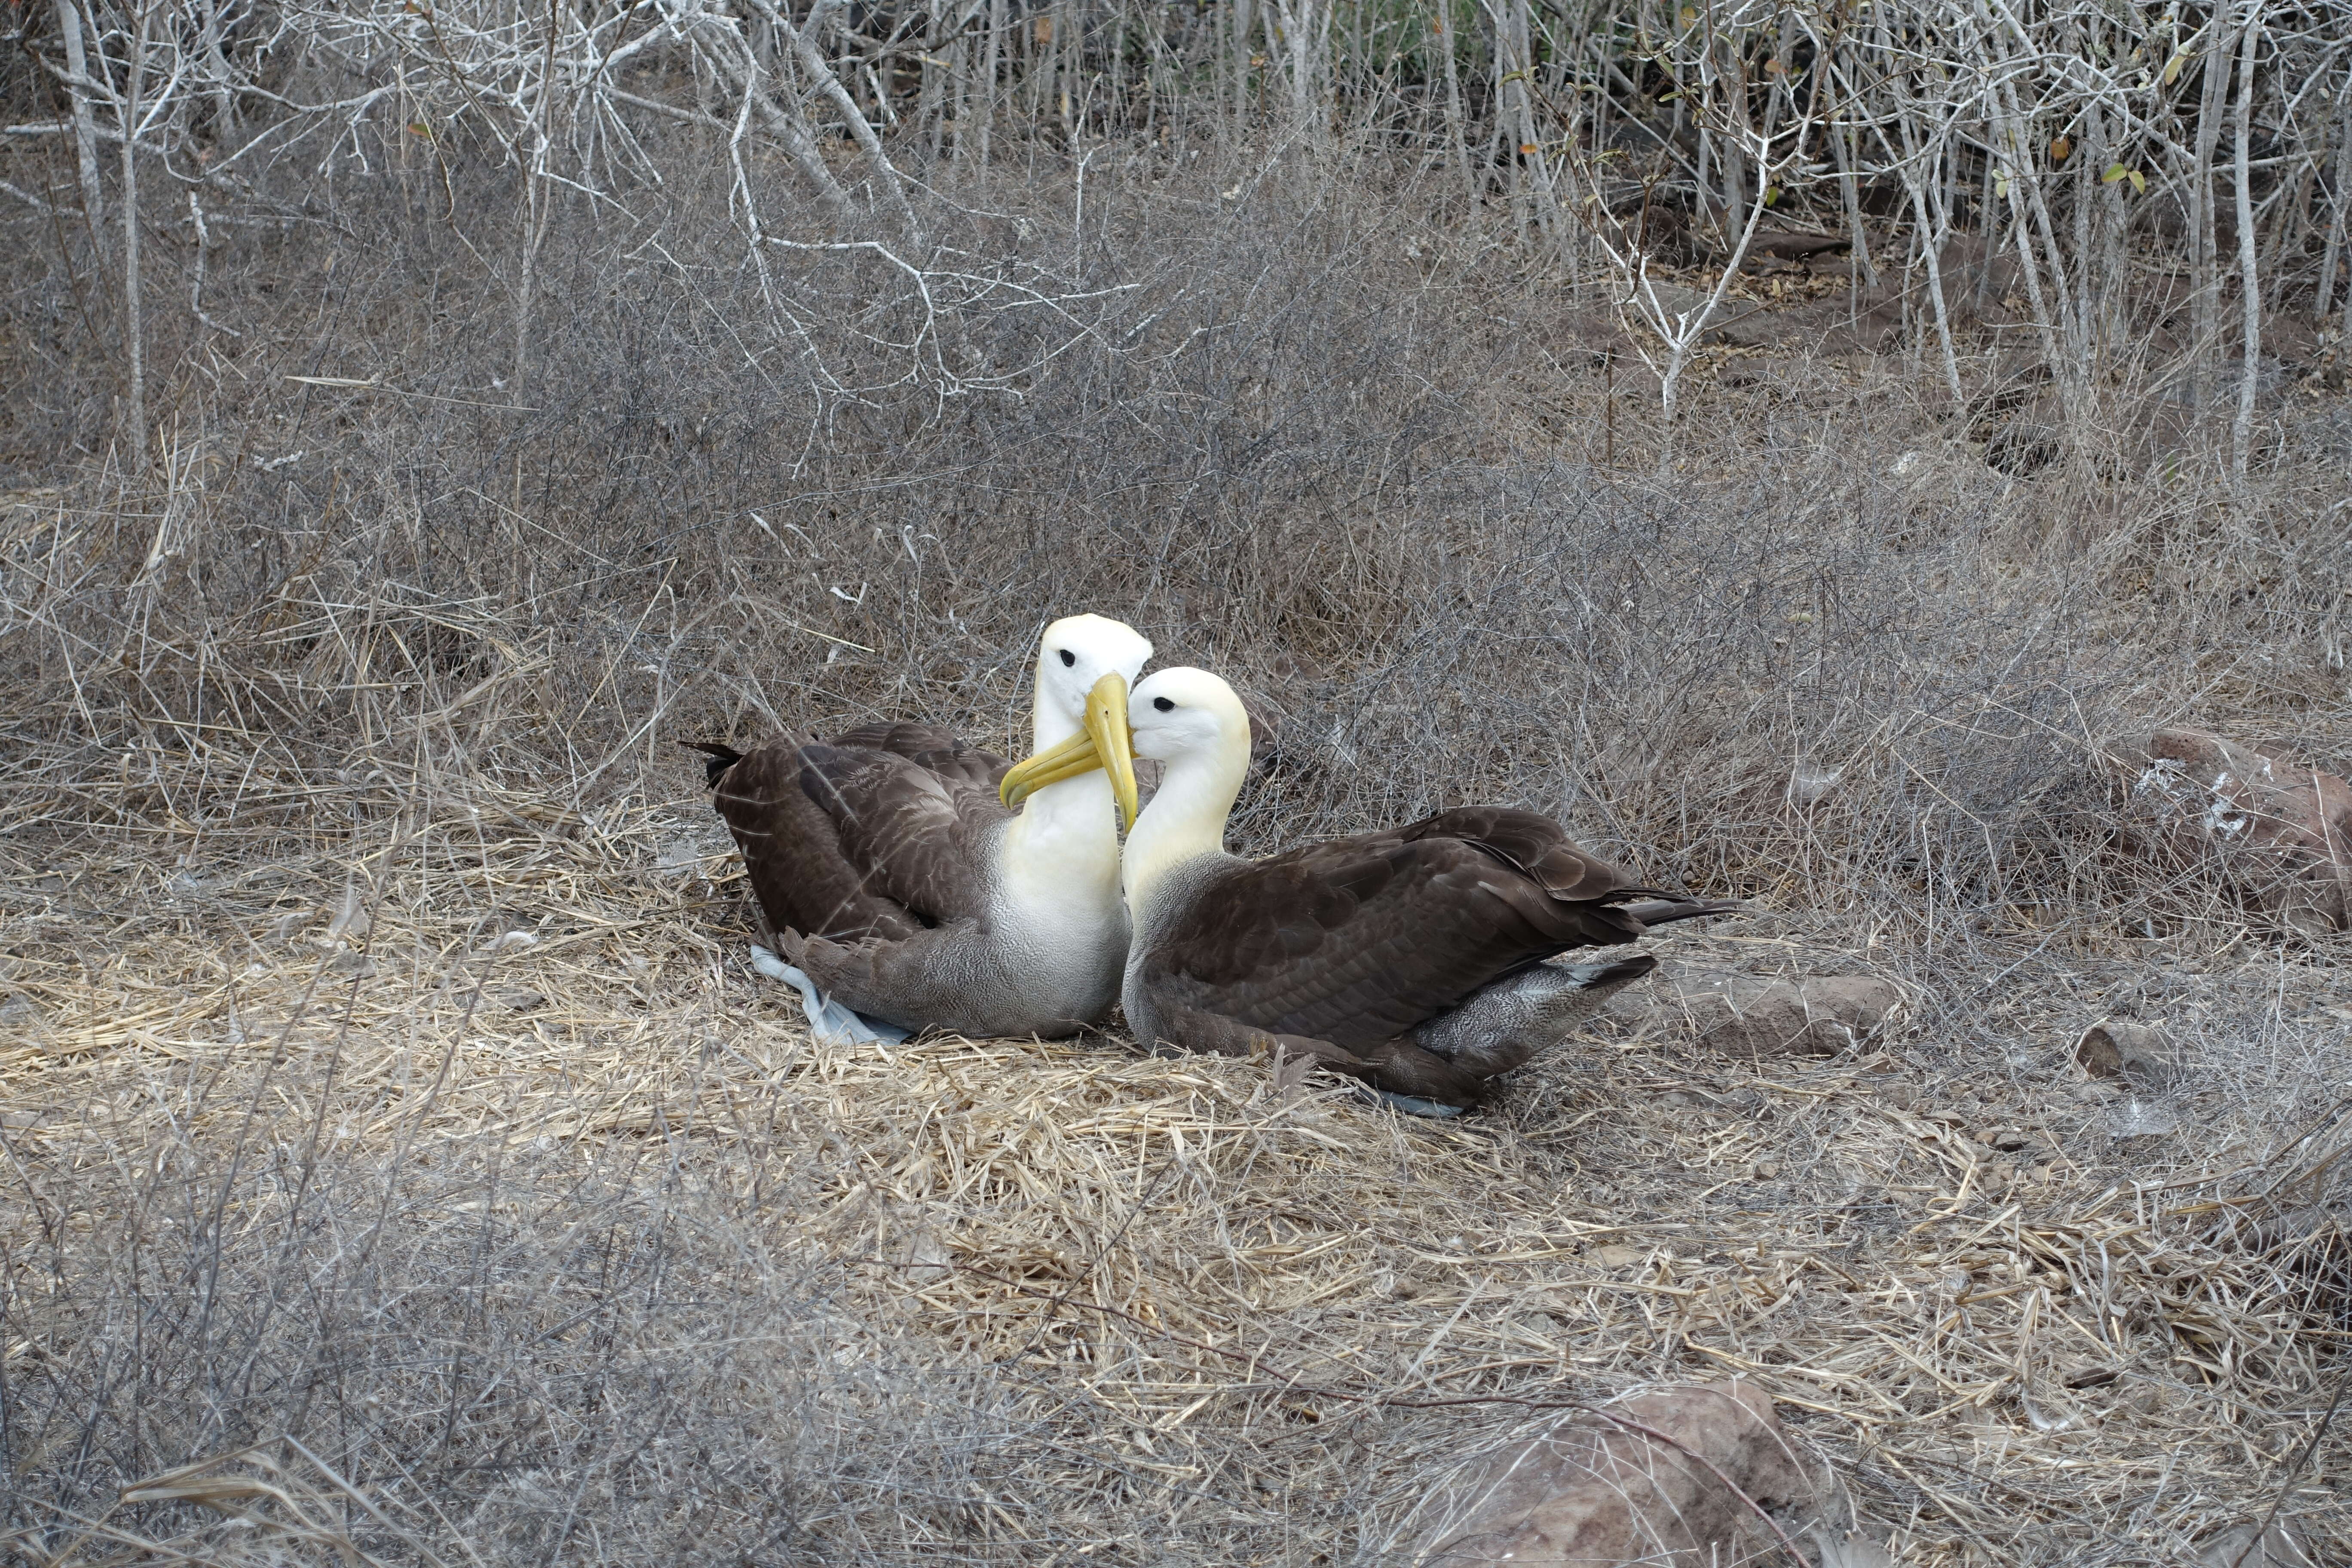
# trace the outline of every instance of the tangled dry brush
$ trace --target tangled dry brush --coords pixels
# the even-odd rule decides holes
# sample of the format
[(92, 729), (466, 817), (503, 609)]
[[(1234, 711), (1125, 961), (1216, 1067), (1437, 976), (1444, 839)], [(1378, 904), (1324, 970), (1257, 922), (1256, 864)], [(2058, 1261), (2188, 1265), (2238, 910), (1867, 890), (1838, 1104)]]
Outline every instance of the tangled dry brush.
[[(1191, 19), (1067, 5), (858, 12), (653, 6), (549, 14), (58, 5), (11, 14), (0, 593), (6, 768), (0, 802), (0, 1425), (7, 1551), (28, 1563), (1409, 1563), (1478, 1451), (1637, 1384), (1738, 1373), (1768, 1388), (1863, 1527), (1906, 1563), (2185, 1563), (2273, 1515), (2319, 1563), (2347, 1560), (2344, 937), (2267, 930), (2210, 864), (2151, 868), (2119, 848), (2095, 749), (2125, 731), (2187, 721), (2347, 772), (2352, 416), (2339, 389), (2342, 50), (2303, 12), (2179, 14), (2118, 79), (2175, 120), (2055, 68), (1929, 112), (1810, 90), (1887, 42), (1710, 7), (1715, 34), (1637, 36), (1645, 13), (1207, 6)], [(1907, 997), (1896, 1027), (1837, 1058), (1735, 1063), (1645, 999), (1527, 1070), (1485, 1117), (1416, 1124), (1249, 1061), (1143, 1058), (1115, 1040), (822, 1046), (746, 964), (742, 887), (680, 740), (925, 713), (1011, 745), (1037, 627), (1078, 607), (1121, 615), (1177, 661), (1230, 672), (1273, 727), (1235, 833), (1255, 847), (1486, 799), (1538, 806), (1661, 882), (1751, 900), (1748, 917), (1656, 943), (1672, 973), (1874, 974)], [(2102, 1017), (2161, 1026), (2175, 1055), (2161, 1082), (2087, 1082), (2071, 1047)], [(2090, 115), (2143, 177), (2081, 178), (2047, 144)], [(2126, 27), (2111, 7), (2025, 15), (2022, 27)], [(1780, 231), (1834, 241), (1832, 265), (1790, 262)], [(2231, 225), (2236, 148), (2254, 222)]]

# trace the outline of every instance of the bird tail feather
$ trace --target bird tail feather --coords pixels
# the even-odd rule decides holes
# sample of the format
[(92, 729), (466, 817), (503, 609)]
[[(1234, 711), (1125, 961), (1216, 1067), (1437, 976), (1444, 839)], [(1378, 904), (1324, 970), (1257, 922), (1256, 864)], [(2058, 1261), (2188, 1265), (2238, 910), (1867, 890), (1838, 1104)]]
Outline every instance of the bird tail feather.
[(1619, 912), (1629, 915), (1646, 928), (1682, 920), (1737, 912), (1743, 907), (1741, 900), (1699, 900), (1671, 898), (1659, 898), (1614, 906)]
[(715, 789), (722, 774), (730, 768), (743, 759), (743, 754), (720, 742), (678, 742), (679, 746), (705, 753), (707, 786)]

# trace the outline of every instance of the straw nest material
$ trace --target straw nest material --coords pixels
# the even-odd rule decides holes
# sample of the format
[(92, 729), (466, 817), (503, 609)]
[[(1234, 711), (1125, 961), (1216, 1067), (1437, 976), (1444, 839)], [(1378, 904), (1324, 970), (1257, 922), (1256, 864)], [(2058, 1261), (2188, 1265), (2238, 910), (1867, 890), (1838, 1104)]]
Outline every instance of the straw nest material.
[[(682, 763), (674, 801), (585, 815), (484, 781), (251, 775), (245, 824), (156, 856), (124, 824), (168, 813), (181, 760), (137, 756), (17, 797), (5, 873), (6, 1347), (19, 1554), (33, 1563), (675, 1560), (1283, 1563), (1405, 1561), (1444, 1520), (1448, 1476), (1513, 1434), (1635, 1386), (1735, 1375), (1757, 1381), (1843, 1482), (1853, 1514), (1904, 1563), (2195, 1562), (2199, 1543), (2275, 1511), (2323, 1562), (2352, 1551), (2342, 1439), (2322, 1432), (2344, 1321), (2324, 1225), (2290, 1218), (2323, 1182), (2335, 1133), (2205, 1122), (2176, 1139), (2175, 1163), (2146, 1180), (2113, 1090), (2073, 1078), (1962, 1093), (1920, 1039), (1761, 1070), (1706, 1055), (1667, 1014), (1626, 1007), (1517, 1079), (1496, 1111), (1452, 1124), (1412, 1121), (1265, 1062), (1141, 1055), (1117, 1040), (816, 1044), (788, 992), (751, 975), (735, 865)], [(1664, 964), (1768, 972), (1807, 961), (1806, 939), (1726, 931), (1658, 941)], [(269, 1318), (321, 1357), (345, 1331), (378, 1337), (299, 1395)], [(598, 1417), (665, 1378), (691, 1394), (638, 1432)], [(346, 1320), (329, 1298), (364, 1272), (372, 1306)]]

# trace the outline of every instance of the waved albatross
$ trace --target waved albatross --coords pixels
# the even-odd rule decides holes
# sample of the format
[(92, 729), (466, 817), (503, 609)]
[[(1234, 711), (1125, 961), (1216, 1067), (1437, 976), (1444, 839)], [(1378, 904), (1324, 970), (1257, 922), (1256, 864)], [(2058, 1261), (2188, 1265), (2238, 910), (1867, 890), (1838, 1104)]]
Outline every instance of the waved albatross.
[(872, 723), (809, 745), (781, 741), (744, 756), (722, 745), (701, 743), (718, 808), (743, 854), (755, 894), (785, 956), (833, 1001), (906, 1030), (935, 1028), (974, 1036), (1069, 1036), (1108, 1010), (1117, 998), (1129, 931), (1118, 880), (1118, 826), (1136, 817), (1136, 787), (1131, 763), (1102, 773), (1097, 756), (1129, 757), (1127, 690), (1153, 648), (1122, 622), (1085, 614), (1053, 622), (1040, 640), (1033, 717), (1035, 754), (1011, 778), (1005, 761), (932, 724)]
[(1650, 956), (1568, 967), (1542, 962), (1574, 947), (1625, 944), (1660, 922), (1727, 911), (1738, 905), (1678, 899), (1636, 884), (1621, 869), (1579, 848), (1550, 817), (1503, 807), (1459, 807), (1408, 826), (1302, 847), (1251, 862), (1223, 851), (1223, 826), (1248, 768), (1249, 728), (1243, 707), (1226, 682), (1204, 671), (1179, 667), (1157, 672), (1134, 689), (1131, 731), (1138, 755), (1161, 760), (1165, 777), (1127, 838), (1123, 881), (1135, 928), (1123, 985), (1123, 1006), (1139, 1043), (1239, 1055), (1275, 1045), (1364, 1081), (1407, 1111), (1448, 1116), (1477, 1101), (1490, 1079), (1554, 1043), (1612, 993), (1655, 968)]

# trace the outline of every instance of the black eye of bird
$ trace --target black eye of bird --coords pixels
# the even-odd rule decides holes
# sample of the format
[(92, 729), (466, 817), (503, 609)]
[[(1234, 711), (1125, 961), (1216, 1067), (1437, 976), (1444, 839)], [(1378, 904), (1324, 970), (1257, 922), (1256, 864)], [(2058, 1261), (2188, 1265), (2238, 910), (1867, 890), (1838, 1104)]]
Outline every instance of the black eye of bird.
[(1065, 667), (1074, 667), (1076, 663), (1075, 653), (1066, 648), (1058, 650), (1060, 658)]
[(1172, 700), (1164, 697), (1155, 698), (1153, 705), (1156, 710), (1162, 712), (1172, 711), (1176, 706)]

